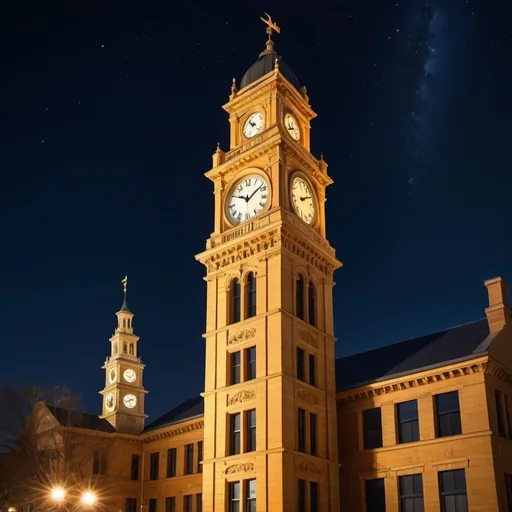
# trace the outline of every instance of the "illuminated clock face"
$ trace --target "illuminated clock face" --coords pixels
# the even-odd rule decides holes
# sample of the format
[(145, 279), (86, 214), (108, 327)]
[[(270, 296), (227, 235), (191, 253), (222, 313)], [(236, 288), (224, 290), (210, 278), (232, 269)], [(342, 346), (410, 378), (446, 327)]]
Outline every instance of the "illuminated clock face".
[(264, 119), (262, 113), (258, 112), (254, 112), (256, 113), (251, 114), (248, 118), (244, 124), (243, 129), (243, 133), (246, 138), (251, 138), (258, 134), (263, 128), (264, 124)]
[(269, 191), (268, 182), (259, 175), (247, 175), (236, 183), (232, 188), (227, 199), (226, 206), (226, 215), (232, 224), (238, 224), (248, 220), (261, 212), (266, 206), (269, 200)]
[(132, 394), (128, 394), (124, 396), (123, 401), (123, 402), (126, 407), (131, 409), (135, 407), (137, 403), (137, 398)]
[(299, 126), (295, 118), (292, 114), (288, 113), (285, 116), (285, 127), (292, 138), (297, 141), (300, 139), (300, 131)]
[(315, 202), (311, 186), (305, 179), (299, 176), (293, 177), (291, 188), (291, 196), (293, 208), (298, 216), (305, 222), (310, 225), (314, 222), (316, 211)]
[(133, 383), (136, 379), (136, 374), (134, 370), (129, 368), (124, 371), (123, 376), (126, 382)]
[(112, 394), (108, 394), (105, 398), (105, 405), (106, 409), (111, 410), (114, 408), (114, 395)]
[(115, 368), (111, 369), (109, 375), (109, 379), (110, 383), (114, 383), (116, 381), (117, 377), (117, 372)]

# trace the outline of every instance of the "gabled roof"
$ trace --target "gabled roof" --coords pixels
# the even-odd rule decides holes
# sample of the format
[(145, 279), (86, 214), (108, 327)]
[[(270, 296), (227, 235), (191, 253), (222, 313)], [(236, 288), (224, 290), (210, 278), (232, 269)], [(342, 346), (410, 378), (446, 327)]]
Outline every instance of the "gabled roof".
[(105, 419), (100, 418), (96, 415), (73, 410), (71, 410), (46, 404), (48, 409), (63, 426), (68, 426), (88, 429), (111, 433), (116, 431), (114, 427)]
[(446, 365), (460, 360), (469, 359), (485, 354), (494, 335), (490, 335), (489, 327), (487, 319), (477, 321), (448, 329), (443, 331), (349, 356), (337, 359), (335, 368), (337, 392), (411, 373)]
[(144, 432), (178, 423), (198, 417), (203, 416), (204, 412), (204, 402), (202, 396), (197, 396), (186, 400), (145, 427)]

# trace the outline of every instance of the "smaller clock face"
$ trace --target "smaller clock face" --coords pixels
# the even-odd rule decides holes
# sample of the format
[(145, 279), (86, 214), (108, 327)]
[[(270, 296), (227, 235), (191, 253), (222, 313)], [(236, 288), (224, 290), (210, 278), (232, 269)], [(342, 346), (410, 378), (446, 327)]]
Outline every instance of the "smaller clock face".
[(112, 410), (114, 407), (114, 395), (112, 394), (110, 394), (106, 396), (105, 401), (105, 405), (108, 410)]
[(137, 403), (137, 398), (132, 394), (128, 394), (124, 396), (123, 401), (123, 402), (126, 407), (131, 409), (135, 407)]
[(303, 178), (297, 175), (292, 181), (291, 192), (291, 196), (293, 207), (297, 215), (305, 222), (310, 225), (314, 222), (316, 211), (314, 197), (310, 184)]
[(258, 112), (254, 112), (256, 113), (251, 114), (248, 118), (244, 124), (243, 129), (243, 133), (246, 138), (251, 138), (258, 134), (263, 128), (264, 124), (264, 119), (262, 113)]
[(130, 383), (133, 383), (136, 379), (136, 374), (134, 370), (129, 368), (124, 371), (123, 376), (126, 381)]
[(293, 139), (297, 141), (300, 139), (300, 131), (299, 126), (295, 118), (292, 114), (288, 113), (285, 116), (285, 126), (288, 132)]
[(267, 204), (269, 196), (268, 183), (260, 175), (247, 175), (236, 183), (231, 190), (226, 203), (226, 213), (228, 218), (232, 224), (238, 224), (248, 220), (261, 212)]
[(115, 368), (111, 369), (109, 375), (109, 379), (110, 383), (112, 383), (116, 381), (117, 377), (117, 372)]

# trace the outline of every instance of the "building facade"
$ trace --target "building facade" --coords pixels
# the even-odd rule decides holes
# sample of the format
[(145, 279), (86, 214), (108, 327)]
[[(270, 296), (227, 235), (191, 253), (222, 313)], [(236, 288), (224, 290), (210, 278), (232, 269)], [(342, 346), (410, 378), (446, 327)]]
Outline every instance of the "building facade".
[(306, 91), (288, 65), (275, 52), (270, 31), (277, 28), (270, 19), (266, 48), (242, 79), (239, 90), (234, 81), (227, 105), (230, 127), (230, 149), (216, 149), (211, 170), (206, 173), (214, 189), (213, 233), (196, 259), (205, 265), (207, 296), (205, 344), (206, 356), (204, 394), (186, 401), (145, 426), (143, 366), (138, 355), (132, 313), (124, 300), (104, 367), (103, 411), (100, 417), (83, 414), (75, 418), (62, 409), (40, 405), (37, 414), (52, 428), (59, 425), (86, 439), (102, 439), (106, 444), (90, 446), (90, 457), (79, 465), (82, 472), (96, 486), (102, 510), (161, 512), (293, 511), (300, 512), (512, 511), (512, 326), (508, 289), (500, 277), (486, 282), (490, 303), (483, 320), (341, 359), (335, 359), (332, 292), (334, 271), (341, 266), (326, 237), (325, 199), (327, 186), (332, 184), (324, 157), (317, 158), (310, 153), (310, 121), (315, 117)]

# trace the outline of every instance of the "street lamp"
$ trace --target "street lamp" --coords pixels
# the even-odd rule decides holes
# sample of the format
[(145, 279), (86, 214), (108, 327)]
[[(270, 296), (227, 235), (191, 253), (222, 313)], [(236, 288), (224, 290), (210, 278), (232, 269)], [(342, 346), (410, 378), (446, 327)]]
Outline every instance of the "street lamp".
[(51, 496), (52, 500), (59, 503), (63, 501), (65, 496), (65, 492), (63, 488), (61, 487), (55, 487), (57, 488), (53, 488), (51, 492)]
[(90, 491), (87, 491), (83, 493), (82, 498), (82, 502), (84, 505), (88, 505), (90, 506), (94, 504), (96, 500), (96, 497), (94, 493)]

